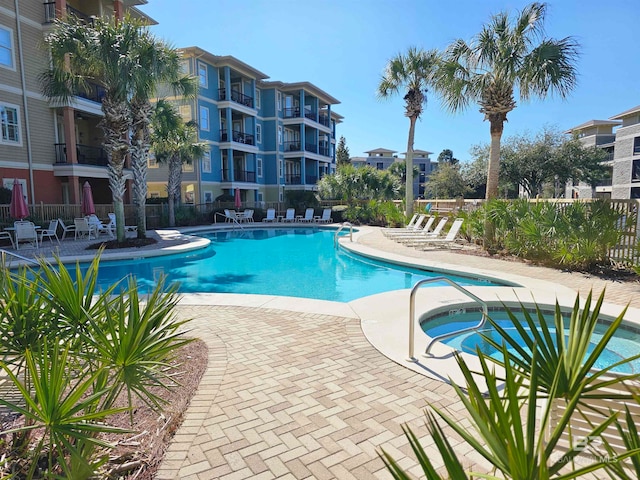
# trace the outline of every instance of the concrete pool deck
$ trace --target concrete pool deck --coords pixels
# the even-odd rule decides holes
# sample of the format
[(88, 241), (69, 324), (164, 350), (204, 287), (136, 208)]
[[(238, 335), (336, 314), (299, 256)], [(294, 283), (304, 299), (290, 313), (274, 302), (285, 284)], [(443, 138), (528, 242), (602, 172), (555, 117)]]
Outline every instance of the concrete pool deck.
[[(256, 295), (210, 294), (185, 294), (177, 307), (178, 318), (192, 318), (192, 332), (208, 344), (210, 364), (158, 471), (157, 479), (332, 478), (347, 479), (391, 478), (377, 454), (382, 447), (416, 476), (420, 473), (400, 425), (407, 424), (416, 432), (431, 459), (440, 459), (426, 429), (424, 411), (428, 404), (436, 405), (467, 424), (463, 407), (449, 384), (413, 370), (404, 360), (408, 319), (408, 289), (345, 303)], [(640, 309), (640, 285), (607, 281), (581, 274), (569, 273), (524, 264), (440, 250), (421, 251), (395, 243), (375, 228), (362, 228), (354, 236), (354, 249), (388, 259), (523, 281), (546, 299), (564, 295), (574, 300), (576, 290), (585, 295), (591, 288), (597, 294), (606, 287), (606, 301), (613, 310), (627, 304)], [(450, 441), (469, 467), (485, 471), (484, 461), (448, 429)], [(419, 293), (420, 312), (444, 301), (451, 289), (420, 289)], [(167, 242), (189, 244), (189, 238), (176, 231)], [(375, 332), (385, 332), (374, 325), (392, 321), (389, 334), (373, 338)], [(66, 240), (62, 245), (80, 249), (80, 242)], [(495, 287), (473, 287), (482, 290), (495, 296)], [(497, 290), (501, 299), (513, 288)], [(119, 252), (142, 257), (140, 248), (131, 253)], [(80, 252), (64, 252), (74, 257)], [(166, 245), (162, 240), (155, 249)]]

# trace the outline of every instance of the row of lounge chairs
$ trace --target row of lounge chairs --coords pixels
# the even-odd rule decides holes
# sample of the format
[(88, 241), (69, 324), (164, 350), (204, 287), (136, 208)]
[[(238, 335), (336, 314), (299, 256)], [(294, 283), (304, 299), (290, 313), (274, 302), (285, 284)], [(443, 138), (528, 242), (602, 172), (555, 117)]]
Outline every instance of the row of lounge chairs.
[(288, 208), (284, 216), (276, 217), (276, 212), (274, 208), (268, 208), (266, 217), (262, 219), (262, 222), (276, 222), (281, 221), (285, 223), (331, 223), (334, 221), (331, 217), (331, 209), (329, 208), (324, 209), (322, 215), (314, 216), (315, 212), (313, 208), (307, 208), (304, 215), (295, 216), (295, 209), (291, 208)]
[(399, 228), (389, 228), (383, 230), (384, 235), (400, 243), (418, 248), (424, 247), (431, 248), (440, 246), (453, 247), (460, 246), (457, 242), (460, 231), (464, 220), (460, 218), (455, 219), (446, 234), (443, 233), (449, 219), (441, 216), (434, 228), (433, 226), (436, 221), (436, 216), (421, 214), (415, 214), (407, 226)]

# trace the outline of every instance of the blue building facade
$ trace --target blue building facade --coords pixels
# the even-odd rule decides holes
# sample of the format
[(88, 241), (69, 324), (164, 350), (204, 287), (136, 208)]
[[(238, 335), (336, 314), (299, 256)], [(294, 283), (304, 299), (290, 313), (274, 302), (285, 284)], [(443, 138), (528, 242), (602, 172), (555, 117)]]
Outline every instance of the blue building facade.
[[(199, 141), (209, 144), (209, 153), (191, 166), (183, 165), (182, 201), (186, 203), (210, 203), (223, 194), (235, 195), (235, 189), (239, 190), (242, 201), (249, 204), (254, 203), (283, 201), (285, 190), (304, 190), (315, 191), (317, 182), (321, 177), (335, 170), (336, 125), (342, 122), (343, 117), (333, 111), (333, 105), (340, 104), (338, 100), (309, 82), (286, 83), (268, 80), (267, 75), (231, 56), (216, 56), (195, 46), (182, 49), (184, 71), (198, 78), (199, 90), (197, 99), (190, 101), (174, 98), (185, 121), (193, 120), (198, 123)], [(149, 192), (152, 197), (166, 196), (166, 169), (151, 162), (149, 172)]]

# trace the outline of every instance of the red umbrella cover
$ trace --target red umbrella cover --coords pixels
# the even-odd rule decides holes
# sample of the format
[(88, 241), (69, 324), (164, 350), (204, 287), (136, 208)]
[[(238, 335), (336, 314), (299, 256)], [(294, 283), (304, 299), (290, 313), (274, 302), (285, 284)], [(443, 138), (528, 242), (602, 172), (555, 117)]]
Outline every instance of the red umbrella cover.
[(90, 215), (95, 214), (95, 209), (92, 192), (91, 186), (87, 180), (83, 185), (82, 206), (82, 213), (86, 216)]
[(19, 179), (15, 179), (13, 184), (12, 195), (10, 205), (10, 213), (11, 217), (16, 218), (21, 220), (28, 216), (29, 216), (29, 209), (23, 194), (22, 187), (18, 180)]
[(237, 187), (235, 190), (235, 200), (234, 204), (236, 208), (240, 208), (242, 204), (241, 203), (240, 191)]

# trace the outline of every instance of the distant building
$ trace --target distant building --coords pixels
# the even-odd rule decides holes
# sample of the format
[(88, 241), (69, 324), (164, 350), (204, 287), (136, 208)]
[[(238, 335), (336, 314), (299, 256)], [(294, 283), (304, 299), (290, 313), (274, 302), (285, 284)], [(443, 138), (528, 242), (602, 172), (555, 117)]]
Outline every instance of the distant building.
[[(197, 121), (199, 140), (209, 144), (210, 151), (204, 158), (183, 170), (182, 197), (185, 202), (208, 203), (223, 194), (234, 195), (236, 188), (240, 190), (241, 200), (245, 202), (282, 202), (285, 190), (316, 190), (318, 180), (335, 169), (336, 126), (344, 118), (332, 109), (339, 101), (310, 82), (287, 83), (267, 80), (268, 76), (233, 56), (217, 56), (198, 47), (181, 48), (185, 70), (199, 78), (199, 94), (196, 100), (186, 102), (176, 99), (184, 119)], [(149, 191), (151, 196), (166, 196), (166, 168), (153, 163), (149, 171)]]
[(607, 120), (593, 120), (569, 129), (564, 133), (577, 135), (585, 146), (596, 146), (605, 150), (609, 154), (605, 164), (610, 170), (609, 177), (596, 186), (594, 193), (587, 184), (568, 184), (565, 193), (567, 197), (589, 198), (593, 196), (598, 197), (620, 199), (633, 199), (640, 198), (640, 105), (611, 117)]
[[(405, 157), (399, 158), (396, 151), (383, 148), (366, 151), (367, 157), (352, 157), (350, 160), (354, 166), (363, 166), (367, 165), (380, 170), (386, 170), (395, 162), (404, 161), (406, 157), (406, 152), (401, 154)], [(433, 153), (423, 150), (414, 150), (413, 155), (413, 165), (418, 167), (419, 175), (414, 177), (414, 196), (417, 198), (424, 196), (425, 189), (425, 185), (430, 175), (437, 167), (438, 163), (429, 159), (429, 155)]]

